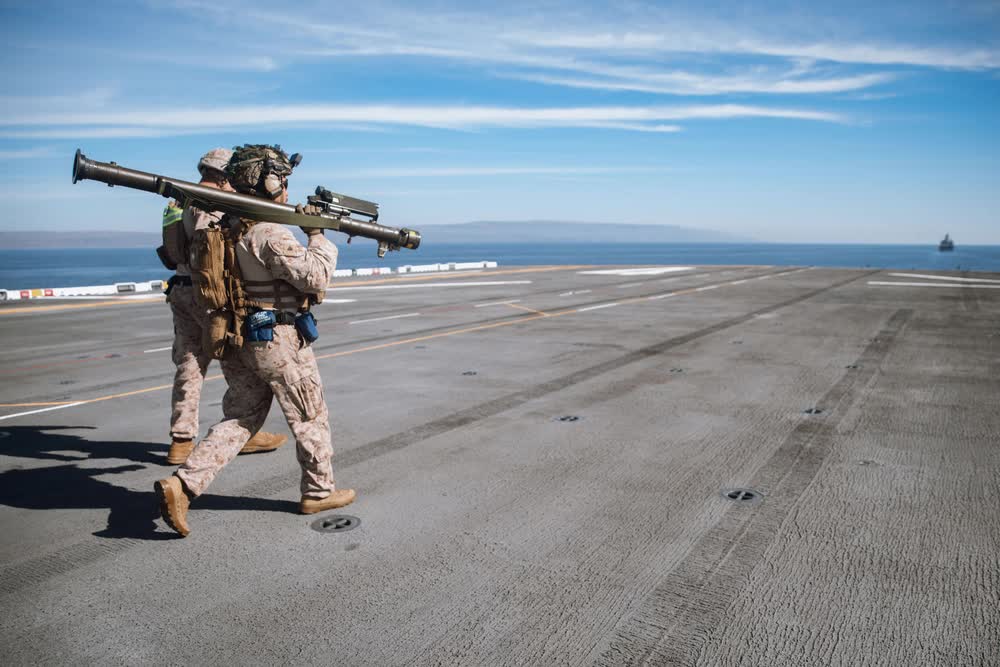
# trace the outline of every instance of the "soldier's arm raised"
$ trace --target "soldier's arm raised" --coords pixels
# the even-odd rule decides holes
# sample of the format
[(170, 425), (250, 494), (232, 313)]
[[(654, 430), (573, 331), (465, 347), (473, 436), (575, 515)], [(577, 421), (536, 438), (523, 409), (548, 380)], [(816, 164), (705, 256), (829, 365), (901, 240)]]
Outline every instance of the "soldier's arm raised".
[(307, 247), (303, 247), (287, 228), (275, 226), (267, 234), (260, 251), (260, 257), (275, 278), (286, 281), (304, 293), (317, 294), (326, 290), (335, 268), (338, 254), (336, 246), (321, 234), (310, 235)]

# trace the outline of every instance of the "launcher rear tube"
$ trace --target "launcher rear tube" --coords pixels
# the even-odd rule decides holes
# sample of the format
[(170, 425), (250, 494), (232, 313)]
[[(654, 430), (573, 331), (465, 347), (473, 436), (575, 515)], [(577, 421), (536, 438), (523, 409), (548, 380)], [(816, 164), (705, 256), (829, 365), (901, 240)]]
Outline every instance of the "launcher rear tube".
[(73, 184), (81, 180), (95, 180), (111, 185), (119, 185), (130, 188), (158, 194), (159, 182), (161, 178), (157, 175), (125, 168), (113, 163), (107, 163), (90, 160), (78, 149), (75, 155), (73, 167)]

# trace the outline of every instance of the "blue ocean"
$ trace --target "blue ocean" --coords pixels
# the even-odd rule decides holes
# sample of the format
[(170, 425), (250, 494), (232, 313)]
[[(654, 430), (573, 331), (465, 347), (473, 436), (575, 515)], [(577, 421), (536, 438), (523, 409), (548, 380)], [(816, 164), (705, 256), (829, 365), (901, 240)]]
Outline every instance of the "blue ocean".
[[(379, 261), (372, 243), (364, 242), (348, 245), (336, 240), (340, 249), (338, 268), (389, 267), (447, 262), (495, 260), (502, 266), (570, 264), (629, 265), (691, 264), (696, 265), (760, 265), (979, 271), (1000, 272), (1000, 246), (959, 246), (952, 252), (939, 252), (935, 246), (913, 245), (710, 243), (618, 244), (575, 243), (545, 244), (426, 244), (418, 250), (394, 252)], [(113, 249), (60, 249), (0, 250), (0, 289), (20, 289), (104, 285), (120, 282), (164, 279), (171, 274), (161, 266), (152, 248), (117, 248)]]

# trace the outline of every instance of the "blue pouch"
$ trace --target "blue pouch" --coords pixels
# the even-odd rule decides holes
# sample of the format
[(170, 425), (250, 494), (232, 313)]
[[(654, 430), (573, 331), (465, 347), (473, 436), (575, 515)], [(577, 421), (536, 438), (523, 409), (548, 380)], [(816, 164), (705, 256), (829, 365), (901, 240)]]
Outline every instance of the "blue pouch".
[(252, 313), (246, 318), (247, 334), (247, 340), (250, 342), (267, 342), (273, 340), (273, 328), (276, 323), (276, 318), (273, 311), (263, 310)]
[(294, 323), (297, 330), (305, 341), (311, 343), (318, 339), (319, 336), (316, 319), (311, 312), (305, 312), (299, 314), (296, 318)]

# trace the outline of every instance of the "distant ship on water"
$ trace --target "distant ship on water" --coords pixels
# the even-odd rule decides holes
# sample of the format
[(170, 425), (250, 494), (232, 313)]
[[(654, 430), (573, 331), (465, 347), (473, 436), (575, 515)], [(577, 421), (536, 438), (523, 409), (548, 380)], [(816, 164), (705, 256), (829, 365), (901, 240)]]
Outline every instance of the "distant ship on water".
[(954, 244), (947, 233), (944, 238), (939, 244), (939, 251), (954, 251)]

